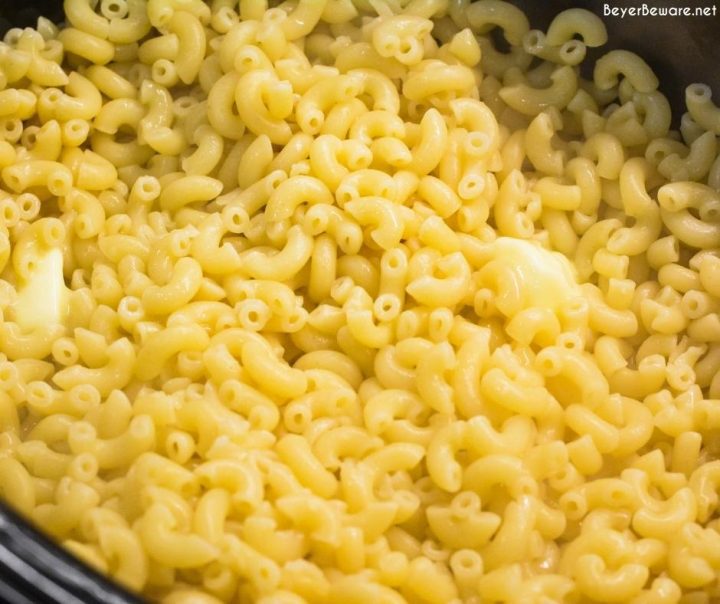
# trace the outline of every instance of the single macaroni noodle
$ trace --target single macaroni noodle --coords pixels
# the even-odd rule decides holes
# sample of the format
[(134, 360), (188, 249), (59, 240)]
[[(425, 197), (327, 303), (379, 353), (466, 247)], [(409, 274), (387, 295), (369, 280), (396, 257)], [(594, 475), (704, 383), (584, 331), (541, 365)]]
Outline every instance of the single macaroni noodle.
[(706, 84), (691, 84), (677, 130), (657, 76), (643, 58), (626, 50), (610, 50), (587, 68), (586, 54), (609, 41), (602, 19), (581, 7), (562, 11), (543, 32), (506, 0), (65, 0), (65, 26), (40, 19), (36, 29), (10, 29), (0, 44), (0, 497), (86, 564), (151, 601), (173, 604), (249, 603), (268, 604), (518, 604), (547, 603), (710, 604), (720, 600), (720, 110)]

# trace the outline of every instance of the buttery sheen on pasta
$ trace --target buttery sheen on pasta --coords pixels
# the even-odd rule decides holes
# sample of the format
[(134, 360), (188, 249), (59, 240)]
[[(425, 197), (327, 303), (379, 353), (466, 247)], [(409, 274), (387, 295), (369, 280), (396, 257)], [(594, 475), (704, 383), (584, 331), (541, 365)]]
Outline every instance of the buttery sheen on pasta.
[[(720, 115), (707, 85), (690, 85), (679, 130), (672, 130), (669, 104), (648, 64), (631, 52), (613, 49), (597, 61), (589, 81), (579, 71), (587, 50), (608, 40), (602, 20), (582, 8), (564, 11), (544, 31), (532, 30), (523, 12), (503, 0), (295, 0), (278, 4), (261, 0), (65, 0), (66, 23), (7, 32), (0, 53), (0, 495), (85, 562), (147, 598), (172, 604), (401, 604), (559, 603), (708, 604), (720, 599)], [(492, 35), (504, 35), (509, 51), (494, 46)]]

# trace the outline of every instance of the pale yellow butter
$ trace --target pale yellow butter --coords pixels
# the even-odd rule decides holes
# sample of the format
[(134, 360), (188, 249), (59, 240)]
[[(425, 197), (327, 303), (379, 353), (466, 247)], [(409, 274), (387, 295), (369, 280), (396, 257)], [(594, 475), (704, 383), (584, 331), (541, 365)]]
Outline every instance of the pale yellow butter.
[(64, 323), (67, 318), (69, 310), (69, 291), (65, 284), (63, 274), (63, 258), (62, 251), (56, 247), (38, 254), (29, 276), (19, 284), (17, 297), (13, 305), (15, 321), (23, 331), (31, 331), (41, 326)]
[(535, 307), (543, 307), (558, 310), (581, 295), (574, 267), (566, 257), (557, 252), (546, 250), (534, 242), (508, 237), (499, 237), (491, 245), (491, 261), (495, 270), (515, 274), (522, 308)]

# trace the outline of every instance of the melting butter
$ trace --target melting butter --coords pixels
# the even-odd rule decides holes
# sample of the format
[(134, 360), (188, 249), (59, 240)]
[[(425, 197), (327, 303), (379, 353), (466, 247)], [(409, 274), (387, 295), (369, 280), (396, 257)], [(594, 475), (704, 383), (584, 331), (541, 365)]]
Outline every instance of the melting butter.
[(546, 250), (536, 243), (529, 241), (508, 237), (499, 237), (491, 245), (491, 261), (495, 268), (513, 275), (517, 290), (519, 309), (531, 307), (542, 307), (558, 310), (572, 300), (582, 296), (574, 267), (567, 258), (560, 253)]
[(23, 331), (29, 332), (39, 327), (55, 324), (61, 324), (66, 321), (69, 311), (69, 291), (65, 284), (63, 274), (63, 258), (62, 251), (58, 248), (54, 248), (38, 253), (35, 261), (35, 265), (26, 279), (20, 280), (17, 297), (13, 305), (15, 321)]

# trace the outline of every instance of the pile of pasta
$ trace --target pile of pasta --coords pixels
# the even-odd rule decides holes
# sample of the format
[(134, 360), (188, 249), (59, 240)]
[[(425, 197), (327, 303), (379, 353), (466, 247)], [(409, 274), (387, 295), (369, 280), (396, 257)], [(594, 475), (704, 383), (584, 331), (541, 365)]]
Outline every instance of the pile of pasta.
[(705, 604), (720, 599), (720, 158), (720, 113), (707, 86), (693, 83), (686, 91), (687, 112), (673, 131), (669, 105), (651, 68), (634, 53), (613, 49), (580, 75), (586, 51), (608, 40), (602, 20), (582, 8), (564, 11), (543, 31), (532, 29), (522, 11), (500, 0), (298, 0), (270, 6), (263, 0), (65, 0), (66, 25), (10, 30), (0, 48), (0, 492), (4, 499), (81, 559), (133, 591), (170, 603), (562, 603)]

